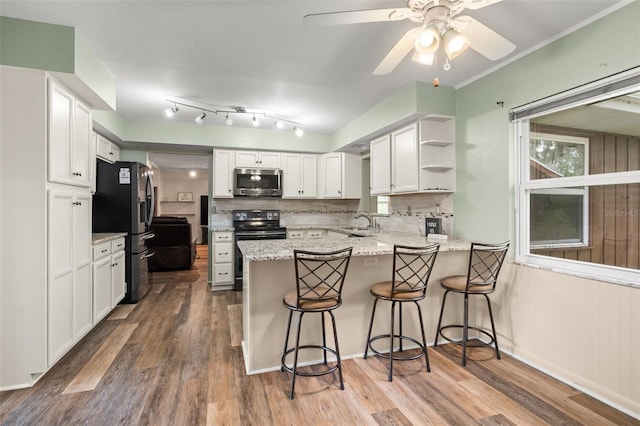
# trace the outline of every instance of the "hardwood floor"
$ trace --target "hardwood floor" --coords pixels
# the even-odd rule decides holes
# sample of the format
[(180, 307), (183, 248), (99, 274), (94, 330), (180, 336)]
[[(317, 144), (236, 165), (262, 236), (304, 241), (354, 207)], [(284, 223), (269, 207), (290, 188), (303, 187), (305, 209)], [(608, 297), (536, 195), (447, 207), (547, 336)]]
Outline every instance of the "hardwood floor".
[(483, 425), (640, 425), (638, 421), (505, 355), (499, 362), (490, 349), (471, 349), (466, 369), (459, 366), (459, 349), (451, 344), (429, 349), (432, 372), (427, 374), (422, 360), (394, 363), (394, 382), (387, 382), (387, 362), (375, 357), (352, 359), (343, 361), (345, 390), (339, 391), (335, 374), (313, 378), (301, 377), (296, 382), (296, 399), (288, 400), (289, 375), (279, 372), (248, 376), (244, 372), (241, 347), (241, 293), (232, 291), (212, 293), (208, 290), (206, 245), (199, 248), (200, 258), (192, 270), (152, 274), (153, 286), (150, 294), (138, 304), (120, 306), (68, 354), (32, 388), (0, 393), (0, 423), (9, 425), (64, 424), (117, 425), (121, 424), (186, 425), (304, 425), (315, 424), (424, 425), (428, 424)]

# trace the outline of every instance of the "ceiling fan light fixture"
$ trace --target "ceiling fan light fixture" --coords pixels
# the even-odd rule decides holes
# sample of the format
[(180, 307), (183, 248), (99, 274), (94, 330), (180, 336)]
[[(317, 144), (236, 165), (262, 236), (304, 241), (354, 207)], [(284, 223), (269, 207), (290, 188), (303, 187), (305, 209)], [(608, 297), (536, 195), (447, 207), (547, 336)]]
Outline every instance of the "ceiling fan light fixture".
[(442, 38), (444, 45), (444, 49), (448, 58), (453, 59), (463, 53), (470, 45), (470, 41), (464, 36), (452, 28), (449, 28), (444, 34)]
[(432, 24), (426, 27), (419, 35), (415, 42), (415, 48), (416, 52), (422, 55), (432, 54), (436, 52), (439, 46), (440, 42), (440, 35), (439, 30), (437, 26)]
[(435, 53), (427, 54), (422, 54), (420, 53), (416, 50), (412, 56), (412, 60), (421, 64), (426, 65), (432, 65), (434, 61), (435, 55)]

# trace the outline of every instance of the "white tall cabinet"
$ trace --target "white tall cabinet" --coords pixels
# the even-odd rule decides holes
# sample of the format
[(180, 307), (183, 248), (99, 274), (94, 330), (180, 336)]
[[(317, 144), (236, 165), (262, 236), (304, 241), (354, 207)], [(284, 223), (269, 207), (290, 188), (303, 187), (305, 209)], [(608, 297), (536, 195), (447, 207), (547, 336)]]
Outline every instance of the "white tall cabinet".
[(92, 309), (91, 203), (91, 195), (84, 192), (76, 193), (55, 189), (49, 191), (48, 235), (49, 265), (48, 330), (48, 360), (51, 365), (60, 358), (70, 347), (90, 330), (93, 324)]
[(0, 203), (2, 210), (0, 217), (0, 262), (0, 390), (31, 386), (76, 342), (92, 327), (91, 286), (91, 180), (90, 167), (91, 119), (90, 108), (70, 90), (54, 80), (45, 71), (2, 66), (0, 70), (0, 107), (2, 111), (2, 124), (0, 130)]

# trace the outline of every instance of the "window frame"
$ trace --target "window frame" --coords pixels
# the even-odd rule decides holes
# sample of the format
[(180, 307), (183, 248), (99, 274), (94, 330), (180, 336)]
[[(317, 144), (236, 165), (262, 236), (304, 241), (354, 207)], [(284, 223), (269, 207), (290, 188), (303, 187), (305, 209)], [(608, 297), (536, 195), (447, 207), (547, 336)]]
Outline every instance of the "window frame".
[[(568, 188), (584, 187), (587, 195), (588, 187), (625, 184), (634, 184), (640, 182), (640, 171), (631, 171), (531, 180), (529, 175), (530, 165), (530, 120), (537, 117), (595, 102), (604, 100), (640, 90), (640, 69), (634, 69), (629, 72), (606, 79), (541, 100), (515, 109), (511, 111), (515, 145), (514, 153), (515, 191), (514, 198), (515, 220), (515, 259), (517, 263), (567, 274), (625, 285), (639, 286), (638, 282), (639, 270), (554, 257), (531, 253), (531, 249), (536, 249), (530, 245), (530, 196), (532, 190), (554, 190)], [(605, 89), (616, 85), (616, 90)], [(548, 109), (543, 108), (545, 104), (549, 105)], [(584, 222), (588, 228), (588, 219)], [(587, 236), (586, 243), (590, 243)]]

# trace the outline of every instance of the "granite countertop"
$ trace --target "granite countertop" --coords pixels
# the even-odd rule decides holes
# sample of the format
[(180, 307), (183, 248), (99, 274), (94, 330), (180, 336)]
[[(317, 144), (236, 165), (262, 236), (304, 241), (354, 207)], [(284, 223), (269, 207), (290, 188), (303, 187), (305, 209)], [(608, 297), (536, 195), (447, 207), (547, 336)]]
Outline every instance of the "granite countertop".
[[(393, 232), (391, 233), (382, 233), (367, 237), (343, 238), (336, 238), (328, 237), (320, 239), (291, 239), (247, 241), (239, 241), (238, 245), (245, 259), (252, 261), (288, 260), (293, 259), (293, 249), (316, 251), (333, 251), (353, 246), (352, 256), (369, 256), (393, 254), (393, 244), (413, 246), (423, 246), (433, 243), (422, 236), (407, 233)], [(440, 242), (440, 251), (462, 251), (470, 249), (470, 242), (459, 240), (449, 240)], [(322, 227), (314, 227), (313, 229), (324, 228)], [(332, 229), (327, 226), (323, 229)]]
[(115, 232), (111, 233), (93, 233), (92, 236), (92, 244), (94, 245), (113, 240), (119, 238), (124, 237), (128, 234), (125, 232)]

